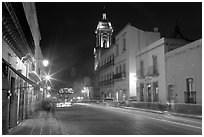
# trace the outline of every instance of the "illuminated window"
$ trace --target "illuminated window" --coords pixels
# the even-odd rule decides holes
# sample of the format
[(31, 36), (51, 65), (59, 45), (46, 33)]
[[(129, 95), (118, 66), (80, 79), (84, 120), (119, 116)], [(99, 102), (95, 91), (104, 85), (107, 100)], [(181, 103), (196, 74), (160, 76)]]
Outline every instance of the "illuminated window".
[(151, 84), (147, 84), (147, 102), (152, 102), (151, 95)]
[(187, 80), (186, 78), (186, 82), (187, 86), (186, 84), (187, 87), (186, 88), (188, 89), (186, 90), (190, 92), (193, 91), (193, 78), (188, 78)]
[(184, 99), (185, 103), (189, 103), (196, 104), (196, 91), (193, 91), (193, 81), (194, 83), (193, 78), (187, 78), (186, 81), (186, 90), (188, 91), (184, 92)]

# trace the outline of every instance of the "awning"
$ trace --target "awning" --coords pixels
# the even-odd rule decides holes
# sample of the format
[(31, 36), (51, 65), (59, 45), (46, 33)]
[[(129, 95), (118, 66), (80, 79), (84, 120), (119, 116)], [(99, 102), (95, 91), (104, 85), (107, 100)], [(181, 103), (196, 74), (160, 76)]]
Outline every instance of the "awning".
[(26, 77), (19, 72), (9, 64), (6, 60), (2, 58), (2, 61), (13, 71), (19, 76), (23, 79), (30, 84), (35, 87), (38, 86), (37, 84)]

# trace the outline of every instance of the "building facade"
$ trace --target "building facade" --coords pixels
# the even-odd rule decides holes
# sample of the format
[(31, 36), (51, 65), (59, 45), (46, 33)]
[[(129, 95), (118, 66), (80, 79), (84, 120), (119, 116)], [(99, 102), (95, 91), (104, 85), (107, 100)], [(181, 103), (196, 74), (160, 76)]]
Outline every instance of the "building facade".
[(113, 29), (111, 25), (111, 22), (109, 22), (106, 16), (106, 14), (104, 11), (102, 19), (99, 21), (95, 32), (96, 36), (96, 46), (94, 49), (94, 54), (95, 58), (94, 65), (94, 98), (98, 99), (102, 99), (107, 97), (111, 97), (112, 95), (112, 87), (113, 81), (112, 77), (113, 73), (113, 67), (114, 59), (112, 49), (114, 49), (110, 46), (112, 46), (111, 41), (112, 37)]
[(115, 42), (113, 45), (111, 42), (111, 38), (113, 30), (111, 23), (107, 20), (105, 12), (103, 14), (103, 18), (98, 24), (96, 31), (96, 47), (94, 50), (95, 59), (94, 66), (95, 73), (94, 86), (94, 90), (98, 99), (111, 98), (117, 101), (126, 101), (130, 99), (136, 99), (136, 84), (135, 80), (136, 74), (136, 61), (135, 54), (136, 56), (136, 51), (145, 47), (151, 43), (156, 41), (160, 38), (160, 34), (158, 31), (150, 32), (140, 30), (128, 24), (115, 36)]
[(136, 57), (137, 76), (136, 80), (138, 92), (137, 100), (140, 102), (155, 103), (161, 103), (166, 104), (167, 102), (166, 81), (166, 68), (165, 63), (166, 65), (165, 54), (168, 52), (174, 49), (182, 46), (189, 42), (186, 41), (181, 39), (169, 39), (163, 38), (157, 41), (138, 51), (137, 50)]
[(136, 51), (137, 51), (156, 41), (161, 38), (160, 37), (160, 33), (158, 32), (151, 32), (143, 31), (132, 26), (130, 25), (132, 24), (127, 24), (115, 37), (116, 40), (114, 48), (114, 76), (113, 75), (114, 81), (114, 88), (116, 96), (116, 101), (121, 101), (136, 100), (137, 92), (135, 77), (136, 79), (136, 60), (135, 55), (136, 57)]
[(100, 60), (99, 65), (100, 63), (99, 70), (100, 71), (99, 78), (100, 76), (99, 84), (100, 96), (101, 94), (102, 98), (113, 98), (114, 94), (114, 81), (113, 77), (114, 71), (114, 57), (113, 46), (110, 46), (112, 47), (107, 50), (104, 50), (102, 51)]
[(184, 46), (176, 49), (169, 52), (165, 54), (166, 62), (166, 81), (167, 97), (167, 101), (171, 103), (182, 104), (197, 104), (202, 106), (202, 54), (202, 39), (198, 39), (200, 40), (195, 41)]
[[(30, 117), (37, 108), (36, 102), (40, 97), (40, 88), (39, 84), (41, 80), (40, 76), (42, 73), (42, 66), (38, 58), (42, 57), (41, 51), (39, 46), (39, 42), (41, 38), (39, 30), (37, 23), (37, 16), (34, 3), (11, 3), (7, 2), (2, 4), (2, 100), (2, 134), (8, 134), (11, 129), (15, 127), (24, 119)], [(31, 10), (33, 12), (27, 12)]]

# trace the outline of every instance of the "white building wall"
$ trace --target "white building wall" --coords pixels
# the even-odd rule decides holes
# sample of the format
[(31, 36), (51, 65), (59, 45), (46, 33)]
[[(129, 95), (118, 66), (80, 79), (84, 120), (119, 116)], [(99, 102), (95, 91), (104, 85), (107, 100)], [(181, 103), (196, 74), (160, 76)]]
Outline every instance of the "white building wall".
[[(118, 43), (119, 47), (119, 57), (118, 55), (115, 59), (115, 68), (119, 65), (125, 62), (126, 64), (126, 78), (122, 81), (115, 82), (115, 90), (123, 89), (127, 89), (128, 92), (126, 96), (128, 97), (126, 98), (138, 96), (137, 95), (136, 80), (136, 51), (145, 47), (149, 44), (160, 39), (160, 33), (156, 32), (146, 32), (138, 29), (134, 27), (129, 24), (127, 24), (116, 36), (116, 46)], [(123, 51), (123, 40), (124, 36), (126, 40), (126, 51)]]
[[(2, 42), (2, 58), (4, 58), (7, 62), (11, 64), (11, 66), (17, 70), (21, 70), (21, 75), (22, 73), (25, 77), (26, 75), (26, 65), (22, 63), (22, 62), (17, 56), (10, 48), (6, 43), (6, 41), (5, 43), (3, 39)], [(15, 75), (12, 76), (15, 77)]]
[[(164, 48), (165, 42), (163, 38), (151, 44), (147, 47), (140, 51), (138, 51), (136, 57), (137, 71), (141, 71), (140, 68), (140, 61), (143, 61), (144, 73), (144, 78), (140, 78), (140, 75), (138, 75), (137, 80), (137, 86), (139, 91), (136, 93), (138, 93), (137, 100), (140, 101), (140, 83), (143, 83), (144, 85), (144, 96), (145, 100), (143, 101), (146, 101), (147, 91), (147, 84), (150, 83), (151, 85), (151, 90), (152, 96), (153, 94), (153, 82), (158, 82), (159, 94), (159, 102), (163, 103), (166, 102), (166, 95), (165, 70), (165, 63)], [(157, 56), (158, 70), (159, 75), (157, 76), (151, 76), (150, 80), (149, 78), (148, 80), (146, 76), (147, 75), (149, 66), (150, 67), (153, 66), (153, 62), (152, 55)], [(153, 100), (153, 96), (152, 97), (152, 101)]]
[(167, 53), (166, 56), (166, 61), (167, 79), (166, 77), (167, 83), (167, 87), (168, 89), (168, 85), (172, 84), (174, 85), (174, 89), (175, 103), (184, 103), (184, 93), (186, 90), (186, 79), (189, 78), (193, 78), (193, 91), (196, 91), (196, 103), (198, 104), (202, 104), (202, 40), (200, 39), (187, 45)]

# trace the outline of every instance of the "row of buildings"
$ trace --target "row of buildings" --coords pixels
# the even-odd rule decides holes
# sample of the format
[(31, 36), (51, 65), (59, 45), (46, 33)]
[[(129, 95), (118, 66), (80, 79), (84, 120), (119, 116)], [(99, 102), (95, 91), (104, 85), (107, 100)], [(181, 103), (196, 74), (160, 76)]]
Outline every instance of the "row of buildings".
[(131, 101), (133, 100), (142, 103), (146, 103), (175, 104), (197, 104), (202, 106), (202, 39), (192, 42), (191, 42), (178, 38), (161, 38), (160, 34), (157, 28), (154, 28), (154, 31), (150, 32), (141, 30), (132, 26), (131, 24), (127, 24), (119, 33), (115, 35), (115, 41), (113, 44), (111, 41), (113, 30), (111, 24), (106, 17), (106, 13), (103, 13), (103, 18), (98, 23), (96, 31), (96, 46), (94, 49), (95, 62), (94, 63), (94, 74), (95, 72), (94, 87), (95, 97), (99, 99), (110, 98), (118, 102), (125, 101)]
[(40, 43), (41, 37), (38, 24), (37, 15), (34, 3), (23, 3), (19, 2), (17, 3), (4, 2), (2, 5), (2, 134), (8, 134), (10, 130), (14, 128), (23, 120), (32, 116), (36, 109), (38, 109), (41, 101), (44, 97), (45, 85), (46, 83), (41, 76), (45, 75), (44, 67), (42, 63), (43, 58), (40, 47)]

